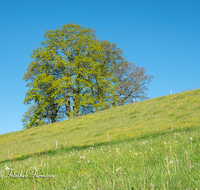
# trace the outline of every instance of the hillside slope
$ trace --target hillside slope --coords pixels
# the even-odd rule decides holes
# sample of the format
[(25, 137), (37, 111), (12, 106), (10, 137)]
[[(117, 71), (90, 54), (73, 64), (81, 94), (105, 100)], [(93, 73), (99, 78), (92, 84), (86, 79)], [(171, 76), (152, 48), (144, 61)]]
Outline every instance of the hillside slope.
[(58, 143), (58, 148), (64, 147), (68, 148), (72, 147), (89, 146), (107, 141), (107, 132), (109, 132), (110, 141), (119, 141), (123, 139), (136, 139), (146, 135), (151, 135), (172, 130), (171, 129), (170, 119), (172, 122), (173, 131), (174, 130), (200, 126), (200, 89), (188, 91), (172, 95), (160, 97), (140, 102), (134, 104), (130, 104), (91, 114), (77, 118), (43, 126), (37, 128), (4, 134), (0, 136), (0, 161), (8, 159), (8, 149), (10, 153), (10, 158), (14, 157), (16, 158), (27, 154), (31, 154), (35, 152), (40, 152), (48, 150), (55, 150), (56, 146), (56, 140)]

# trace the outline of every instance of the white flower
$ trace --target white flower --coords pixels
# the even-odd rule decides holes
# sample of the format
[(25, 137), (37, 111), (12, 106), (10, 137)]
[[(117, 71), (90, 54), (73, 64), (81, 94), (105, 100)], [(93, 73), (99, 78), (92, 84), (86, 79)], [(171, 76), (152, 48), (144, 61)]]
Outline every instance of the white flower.
[(166, 142), (164, 142), (162, 143), (166, 144)]
[(81, 159), (85, 159), (85, 156), (80, 156)]
[(150, 146), (151, 151), (153, 151), (153, 150)]
[(145, 139), (142, 143), (142, 144), (146, 144), (147, 142)]
[(121, 169), (123, 168), (121, 167), (120, 167), (115, 170), (117, 171)]
[(131, 150), (128, 151), (131, 152)]
[(190, 137), (190, 140), (192, 140), (192, 137)]
[(168, 158), (163, 158), (166, 160), (168, 160)]
[(77, 189), (77, 186), (73, 186), (73, 189)]
[(135, 155), (137, 156), (138, 154), (136, 151)]
[(174, 161), (173, 160), (169, 160), (171, 161), (168, 163), (173, 165)]
[(90, 163), (90, 160), (88, 160), (87, 163)]
[(142, 154), (142, 152), (141, 152), (138, 154)]
[(9, 167), (6, 167), (7, 172), (9, 169)]

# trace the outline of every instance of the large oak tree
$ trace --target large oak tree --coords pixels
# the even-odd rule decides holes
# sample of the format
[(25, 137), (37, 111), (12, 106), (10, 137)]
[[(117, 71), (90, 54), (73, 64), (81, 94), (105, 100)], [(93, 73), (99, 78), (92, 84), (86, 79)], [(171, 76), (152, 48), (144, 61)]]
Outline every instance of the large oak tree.
[[(41, 47), (34, 49), (31, 57), (33, 60), (29, 65), (23, 78), (27, 83), (28, 89), (24, 102), (26, 104), (31, 104), (33, 101), (37, 106), (35, 110), (35, 118), (40, 118), (40, 123), (44, 119), (48, 119), (53, 123), (60, 119), (60, 113), (64, 113), (67, 118), (70, 118), (107, 109), (113, 106), (121, 105), (130, 101), (132, 97), (138, 97), (142, 99), (146, 98), (145, 93), (147, 89), (146, 85), (151, 81), (152, 76), (145, 75), (145, 70), (126, 61), (122, 54), (124, 53), (115, 45), (105, 40), (99, 40), (95, 35), (95, 31), (89, 28), (85, 28), (82, 26), (69, 23), (71, 24), (65, 24), (61, 29), (51, 30), (47, 31), (44, 36), (45, 41), (41, 43)], [(37, 123), (32, 122), (26, 124), (26, 128), (34, 127)]]

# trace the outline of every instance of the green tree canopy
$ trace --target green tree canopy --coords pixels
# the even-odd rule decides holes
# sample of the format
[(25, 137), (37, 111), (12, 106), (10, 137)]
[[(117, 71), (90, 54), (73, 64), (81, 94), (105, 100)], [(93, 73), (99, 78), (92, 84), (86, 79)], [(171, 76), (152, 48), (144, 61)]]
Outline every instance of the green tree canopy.
[(40, 111), (37, 107), (37, 105), (30, 105), (28, 109), (23, 115), (22, 122), (24, 127), (22, 128), (24, 129), (28, 129), (34, 127), (40, 126), (45, 124), (44, 119), (43, 121), (41, 110)]
[[(23, 80), (27, 81), (28, 90), (24, 101), (25, 104), (29, 104), (33, 101), (37, 106), (38, 113), (42, 113), (42, 118), (46, 118), (50, 119), (52, 123), (57, 121), (60, 117), (60, 112), (64, 113), (62, 117), (66, 116), (68, 118), (74, 117), (107, 109), (112, 105), (115, 106), (124, 104), (134, 96), (138, 97), (142, 94), (141, 98), (145, 98), (143, 91), (147, 90), (145, 84), (151, 81), (151, 76), (145, 76), (145, 70), (138, 67), (135, 67), (125, 60), (122, 55), (123, 53), (116, 45), (104, 40), (99, 40), (95, 35), (95, 31), (92, 29), (70, 23), (71, 24), (65, 24), (61, 29), (51, 30), (47, 31), (44, 36), (45, 41), (41, 43), (41, 47), (34, 49), (31, 57), (33, 60), (28, 66), (27, 71), (24, 75)], [(137, 79), (133, 78), (137, 75)], [(140, 74), (136, 75), (138, 71)]]

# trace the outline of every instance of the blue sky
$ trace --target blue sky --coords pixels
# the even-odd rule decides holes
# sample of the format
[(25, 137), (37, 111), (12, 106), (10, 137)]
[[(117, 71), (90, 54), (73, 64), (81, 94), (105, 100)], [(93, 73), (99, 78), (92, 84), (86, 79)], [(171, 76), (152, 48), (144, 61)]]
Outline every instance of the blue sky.
[(31, 60), (30, 55), (35, 47), (41, 44), (45, 31), (59, 28), (63, 25), (71, 22), (89, 28), (95, 29), (98, 37), (116, 44), (120, 47), (127, 59), (139, 66), (144, 66), (148, 74), (154, 75), (154, 78), (149, 85), (148, 96), (153, 98), (170, 94), (171, 89), (175, 93), (200, 88), (199, 74), (200, 70), (200, 0), (194, 0), (122, 0), (73, 0), (36, 0), (32, 1), (26, 0), (9, 0), (0, 2), (0, 93), (0, 134), (21, 130), (23, 126), (21, 121), (22, 115), (28, 107), (22, 104), (27, 90), (26, 83), (22, 79)]

